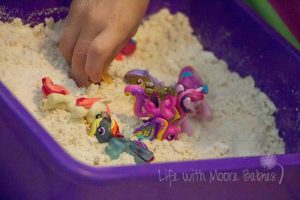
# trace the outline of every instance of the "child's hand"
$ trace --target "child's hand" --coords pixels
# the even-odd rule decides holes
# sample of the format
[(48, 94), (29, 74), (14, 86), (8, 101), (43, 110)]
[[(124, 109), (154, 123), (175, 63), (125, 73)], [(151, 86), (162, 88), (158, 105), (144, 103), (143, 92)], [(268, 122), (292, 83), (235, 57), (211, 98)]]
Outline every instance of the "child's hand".
[(142, 19), (149, 2), (149, 0), (73, 0), (69, 12), (66, 23), (66, 27), (60, 40), (59, 47), (63, 55), (68, 62), (71, 63), (71, 74), (79, 86), (88, 85), (90, 81), (95, 83), (100, 82), (103, 73), (107, 73), (108, 67), (122, 47), (136, 32)]

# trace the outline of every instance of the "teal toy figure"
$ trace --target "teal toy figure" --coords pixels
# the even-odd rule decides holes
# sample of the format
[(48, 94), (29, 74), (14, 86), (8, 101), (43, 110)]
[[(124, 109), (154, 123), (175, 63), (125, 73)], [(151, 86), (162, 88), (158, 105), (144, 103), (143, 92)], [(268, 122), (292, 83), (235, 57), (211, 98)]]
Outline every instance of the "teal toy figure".
[(136, 163), (143, 163), (150, 162), (154, 159), (154, 155), (152, 151), (150, 151), (144, 143), (140, 141), (132, 141), (126, 138), (122, 135), (120, 133), (118, 125), (116, 121), (111, 119), (111, 116), (106, 112), (102, 112), (96, 115), (95, 120), (92, 122), (91, 127), (90, 136), (96, 136), (99, 143), (104, 143), (108, 142), (109, 143), (105, 150), (106, 154), (113, 160), (119, 158), (121, 153), (125, 152), (133, 156)]

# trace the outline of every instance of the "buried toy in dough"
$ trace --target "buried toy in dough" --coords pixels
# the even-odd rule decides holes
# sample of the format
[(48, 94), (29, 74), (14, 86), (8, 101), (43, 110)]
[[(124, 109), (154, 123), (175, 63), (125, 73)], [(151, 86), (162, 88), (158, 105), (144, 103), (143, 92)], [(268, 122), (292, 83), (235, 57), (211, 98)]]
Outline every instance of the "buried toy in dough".
[[(40, 106), (41, 110), (44, 111), (55, 109), (62, 109), (67, 111), (71, 113), (72, 118), (80, 120), (85, 118), (90, 125), (99, 111), (103, 111), (110, 112), (108, 105), (100, 102), (100, 98), (86, 98), (84, 97), (76, 98), (70, 94), (65, 88), (63, 93), (61, 89), (62, 87), (61, 85), (59, 89), (57, 89), (58, 85), (53, 84), (50, 78), (46, 77), (42, 79), (43, 85), (43, 92), (46, 98), (42, 99)], [(47, 79), (49, 81), (43, 81)]]
[(121, 134), (119, 128), (117, 121), (111, 118), (110, 111), (107, 105), (105, 105), (100, 102), (100, 98), (87, 98), (83, 97), (77, 98), (73, 97), (67, 89), (60, 85), (54, 84), (49, 77), (44, 77), (42, 80), (43, 85), (42, 90), (45, 96), (45, 97), (41, 102), (41, 109), (45, 111), (53, 109), (62, 109), (70, 112), (73, 119), (86, 120), (90, 127), (90, 136), (95, 136), (99, 143), (108, 143), (108, 146), (105, 147), (105, 152), (112, 160), (120, 158), (121, 153), (126, 153), (133, 156), (136, 163), (143, 163), (150, 162), (154, 160), (154, 155), (143, 142), (139, 141), (132, 141)]

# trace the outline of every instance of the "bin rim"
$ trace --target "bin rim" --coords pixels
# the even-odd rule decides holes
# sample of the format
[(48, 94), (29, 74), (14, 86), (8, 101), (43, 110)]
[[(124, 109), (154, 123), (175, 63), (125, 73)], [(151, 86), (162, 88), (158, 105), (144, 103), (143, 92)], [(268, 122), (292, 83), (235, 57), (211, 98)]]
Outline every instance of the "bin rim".
[[(51, 169), (64, 178), (70, 179), (74, 182), (99, 182), (120, 179), (138, 178), (158, 176), (158, 170), (167, 170), (171, 169), (175, 172), (181, 172), (194, 169), (199, 169), (204, 172), (212, 169), (217, 170), (223, 170), (233, 171), (247, 169), (257, 169), (261, 168), (259, 160), (260, 161), (261, 156), (237, 157), (211, 159), (188, 161), (184, 161), (149, 164), (140, 165), (118, 166), (96, 167), (90, 166), (76, 160), (67, 153), (62, 148), (37, 121), (31, 115), (11, 93), (0, 80), (0, 101), (3, 101), (7, 108), (11, 110), (17, 121), (22, 124), (24, 128), (32, 133), (32, 136), (35, 140), (39, 149), (48, 153), (44, 155), (38, 155), (41, 160), (45, 163), (50, 163)], [(300, 60), (300, 55), (298, 50), (290, 44), (280, 35), (254, 13), (246, 4), (239, 0), (233, 0), (240, 8), (254, 19), (270, 35), (285, 49), (295, 57)], [(285, 154), (276, 155), (278, 162), (285, 167), (295, 166), (300, 168), (300, 153), (291, 153)], [(28, 146), (30, 145), (24, 141), (23, 145)], [(36, 154), (39, 152), (31, 152)]]

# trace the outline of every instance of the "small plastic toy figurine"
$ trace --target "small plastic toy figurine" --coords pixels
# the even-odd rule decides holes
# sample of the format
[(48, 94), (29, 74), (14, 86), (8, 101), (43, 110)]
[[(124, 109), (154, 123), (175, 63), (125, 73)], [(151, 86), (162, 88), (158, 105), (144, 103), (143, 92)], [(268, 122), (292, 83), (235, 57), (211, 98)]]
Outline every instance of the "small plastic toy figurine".
[(126, 45), (121, 49), (120, 54), (119, 52), (115, 59), (119, 61), (123, 60), (123, 56), (129, 56), (134, 53), (134, 52), (136, 49), (136, 41), (134, 39), (130, 39)]
[(163, 98), (168, 94), (172, 94), (174, 97), (175, 93), (175, 90), (173, 86), (165, 87), (163, 82), (158, 81), (157, 79), (150, 75), (148, 71), (146, 70), (131, 70), (126, 73), (124, 80), (127, 84), (132, 85), (137, 85), (141, 86), (150, 97), (152, 101), (152, 102), (157, 104), (157, 97)]
[(65, 95), (69, 95), (70, 93), (67, 89), (62, 86), (55, 84), (53, 82), (49, 77), (45, 77), (43, 78), (42, 79), (42, 90), (45, 96), (48, 96), (49, 94), (56, 93)]
[(207, 85), (204, 84), (201, 78), (195, 71), (192, 67), (188, 66), (186, 66), (181, 70), (176, 87), (177, 96), (178, 103), (184, 105), (182, 106), (177, 105), (177, 108), (181, 111), (180, 108), (184, 109), (180, 112), (182, 114), (183, 112), (188, 113), (193, 113), (196, 118), (206, 120), (208, 121), (212, 119), (212, 115), (211, 110), (205, 99), (201, 100), (203, 101), (198, 101), (195, 97), (200, 95), (201, 97), (201, 94), (206, 94), (208, 93), (208, 89)]
[(133, 54), (136, 49), (136, 42), (135, 40), (131, 38), (125, 46), (121, 49), (121, 53), (126, 56), (128, 56), (132, 54)]
[(108, 106), (100, 102), (100, 98), (88, 98), (84, 97), (76, 98), (72, 96), (68, 90), (64, 87), (60, 85), (54, 84), (52, 80), (48, 77), (42, 78), (42, 90), (45, 97), (46, 98), (42, 99), (41, 106), (42, 110), (58, 109), (63, 109), (70, 112), (72, 117), (76, 119), (85, 119), (89, 123), (91, 128), (90, 135), (96, 137), (99, 143), (103, 143), (107, 142), (110, 144), (104, 149), (111, 159), (117, 159), (122, 152), (126, 152), (134, 157), (136, 163), (140, 163), (151, 162), (154, 158), (153, 154), (142, 141), (132, 141), (123, 137), (124, 136), (120, 134), (119, 127), (116, 120), (112, 120), (110, 114), (109, 116), (110, 110)]
[(156, 139), (162, 140), (165, 139), (170, 140), (177, 139), (180, 132), (184, 132), (190, 135), (192, 131), (187, 119), (188, 114), (198, 117), (199, 119), (210, 120), (212, 116), (210, 109), (205, 101), (204, 96), (208, 93), (208, 88), (197, 74), (192, 67), (186, 66), (188, 67), (183, 68), (179, 76), (179, 80), (175, 86), (164, 86), (164, 83), (159, 81), (150, 75), (148, 71), (144, 70), (131, 70), (125, 75), (124, 79), (127, 84), (124, 91), (126, 95), (132, 95), (135, 99), (134, 112), (137, 117), (148, 117), (148, 120), (144, 120), (145, 124), (133, 132), (140, 138), (146, 138), (151, 140)]
[(117, 159), (122, 152), (126, 152), (134, 157), (136, 163), (140, 163), (151, 162), (154, 158), (153, 152), (150, 151), (145, 144), (140, 141), (132, 141), (123, 137), (120, 133), (118, 125), (116, 121), (111, 119), (110, 115), (105, 112), (96, 115), (95, 119), (91, 126), (91, 130), (90, 135), (96, 137), (99, 143), (103, 143), (107, 142), (109, 143), (105, 150), (108, 156), (112, 159)]
[(135, 130), (134, 133), (139, 138), (143, 139), (145, 138), (151, 140), (156, 139), (161, 140), (165, 139), (170, 140), (177, 139), (180, 132), (180, 128), (170, 123), (175, 121), (179, 119), (179, 114), (175, 107), (176, 103), (176, 97), (169, 94), (163, 99), (158, 98), (157, 105), (153, 102), (149, 96), (141, 86), (135, 85), (128, 85), (125, 89), (125, 94), (134, 96), (135, 99), (134, 110), (135, 115), (139, 117), (149, 117), (149, 119), (144, 121), (146, 124)]
[(181, 129), (177, 126), (160, 117), (156, 117), (158, 118), (152, 118), (147, 121), (144, 121), (145, 124), (135, 130), (134, 133), (138, 139), (145, 139), (152, 140), (157, 139), (161, 141), (165, 139), (169, 141), (176, 140), (178, 139), (178, 135), (181, 131)]
[(100, 111), (105, 110), (106, 112), (110, 112), (108, 105), (101, 102), (99, 98), (91, 98), (83, 97), (77, 98), (71, 95), (69, 91), (64, 87), (60, 85), (54, 84), (52, 80), (48, 77), (44, 77), (42, 80), (42, 90), (45, 97), (42, 99), (40, 107), (43, 111), (48, 110), (55, 109), (59, 108), (70, 112), (73, 119), (86, 119), (90, 124), (94, 120), (94, 116)]
[(162, 87), (164, 86), (164, 83), (157, 80), (157, 79), (150, 75), (148, 71), (147, 70), (143, 70), (135, 69), (136, 70), (131, 70), (127, 72), (124, 78), (124, 80), (127, 84), (134, 85), (139, 85), (143, 87), (143, 88), (147, 88), (146, 86), (147, 84), (149, 88)]

